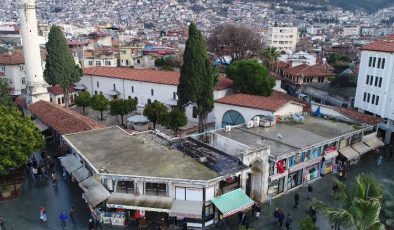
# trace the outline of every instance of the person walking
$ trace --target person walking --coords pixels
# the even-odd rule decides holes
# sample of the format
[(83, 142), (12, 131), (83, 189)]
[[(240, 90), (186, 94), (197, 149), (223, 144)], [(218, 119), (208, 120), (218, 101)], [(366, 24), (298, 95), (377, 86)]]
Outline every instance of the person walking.
[(73, 206), (72, 206), (69, 211), (69, 215), (70, 219), (74, 226), (76, 223), (74, 218), (75, 212), (75, 210)]
[(285, 220), (285, 215), (283, 211), (284, 210), (279, 210), (279, 218), (278, 216), (279, 228), (281, 229), (283, 224), (284, 218)]
[(280, 212), (278, 208), (275, 208), (275, 210), (273, 214), (273, 215), (277, 222), (278, 221), (279, 223), (279, 218)]
[(334, 183), (332, 189), (333, 195), (335, 198), (338, 191), (339, 191), (339, 187), (337, 183)]
[(313, 189), (310, 183), (307, 188), (308, 193), (307, 197), (309, 201), (310, 200), (312, 196), (313, 190)]
[(378, 167), (379, 166), (382, 164), (382, 160), (383, 158), (381, 154), (378, 158), (377, 163)]
[(291, 229), (290, 228), (290, 226), (293, 220), (292, 219), (290, 216), (289, 212), (287, 215), (287, 217), (285, 222), (285, 226), (287, 230)]
[(65, 211), (62, 211), (59, 217), (60, 221), (61, 221), (61, 225), (63, 229), (66, 227), (66, 222), (68, 221), (68, 217)]
[(295, 203), (294, 208), (297, 208), (299, 203), (299, 195), (297, 191), (294, 196), (294, 201)]
[(6, 230), (5, 225), (5, 223), (2, 217), (0, 215), (0, 230)]
[(314, 207), (312, 206), (310, 206), (309, 213), (309, 214), (312, 219), (315, 224), (316, 222), (316, 218), (317, 220), (316, 215), (316, 211)]
[(55, 172), (56, 171), (52, 171), (51, 178), (52, 176), (52, 184), (53, 186), (57, 186), (57, 176)]
[(40, 207), (40, 217), (41, 223), (45, 223), (47, 221), (47, 217), (46, 210), (44, 207)]

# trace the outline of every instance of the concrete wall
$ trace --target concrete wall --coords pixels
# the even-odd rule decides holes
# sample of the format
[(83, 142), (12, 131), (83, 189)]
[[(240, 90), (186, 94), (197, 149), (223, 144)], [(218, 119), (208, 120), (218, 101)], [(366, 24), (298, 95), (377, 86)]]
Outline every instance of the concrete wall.
[(298, 113), (302, 113), (303, 111), (303, 106), (296, 104), (290, 102), (278, 110), (274, 113), (277, 116), (289, 116), (291, 114)]

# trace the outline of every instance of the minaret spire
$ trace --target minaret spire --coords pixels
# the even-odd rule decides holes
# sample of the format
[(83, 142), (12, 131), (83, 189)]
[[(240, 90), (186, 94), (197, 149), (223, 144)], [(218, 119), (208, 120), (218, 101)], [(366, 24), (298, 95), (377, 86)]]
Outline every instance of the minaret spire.
[(39, 44), (38, 39), (37, 21), (36, 16), (35, 4), (35, 0), (20, 0), (22, 4), (21, 5), (20, 19), (21, 21), (21, 31), (25, 63), (25, 67), (27, 79), (27, 91), (25, 96), (27, 104), (32, 104), (39, 100), (49, 101), (49, 95), (47, 89), (47, 84), (44, 80), (43, 75), (42, 61), (41, 57)]

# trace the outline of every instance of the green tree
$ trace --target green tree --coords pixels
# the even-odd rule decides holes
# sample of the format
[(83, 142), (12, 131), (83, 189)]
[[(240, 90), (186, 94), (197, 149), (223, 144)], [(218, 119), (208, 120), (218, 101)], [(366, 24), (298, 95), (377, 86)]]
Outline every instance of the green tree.
[(112, 100), (110, 103), (110, 114), (113, 116), (120, 115), (121, 119), (121, 124), (123, 127), (124, 123), (124, 115), (125, 115), (135, 110), (136, 110), (136, 106), (137, 104), (136, 100), (135, 100), (130, 97), (127, 100), (119, 99)]
[(101, 93), (100, 94), (96, 94), (92, 96), (91, 101), (91, 105), (92, 109), (97, 110), (95, 111), (100, 111), (100, 119), (103, 120), (103, 111), (107, 111), (108, 109), (109, 100)]
[(0, 79), (0, 105), (11, 105), (12, 103), (11, 93), (12, 89), (8, 83), (5, 79)]
[(358, 230), (384, 230), (384, 226), (381, 222), (379, 218), (381, 210), (381, 206), (383, 195), (383, 186), (373, 175), (359, 174), (356, 178), (354, 183), (349, 187), (337, 179), (333, 182), (337, 183), (340, 189), (339, 195), (339, 199), (342, 205), (342, 208), (333, 208), (323, 202), (315, 200), (313, 205), (320, 211), (329, 218), (330, 222), (335, 224), (338, 229), (340, 225), (347, 227), (354, 227)]
[(316, 226), (311, 217), (308, 216), (304, 218), (299, 220), (300, 229), (303, 230), (316, 230), (320, 229)]
[(394, 180), (392, 179), (384, 179), (385, 193), (383, 206), (384, 218), (384, 222), (386, 225), (387, 226), (394, 226)]
[(30, 119), (30, 117), (22, 115), (15, 107), (0, 105), (0, 157), (0, 174), (9, 174), (9, 168), (17, 168), (27, 163), (28, 160), (32, 153), (40, 149), (44, 146), (44, 142), (41, 136), (40, 132)]
[(275, 66), (277, 62), (280, 55), (280, 54), (279, 50), (275, 47), (268, 47), (262, 51), (262, 55), (264, 62), (264, 64), (269, 68), (267, 69), (272, 70)]
[(210, 61), (207, 53), (204, 38), (193, 22), (189, 27), (189, 36), (186, 45), (183, 57), (184, 62), (181, 68), (181, 72), (180, 81), (178, 85), (177, 92), (179, 97), (178, 106), (183, 107), (193, 103), (196, 105), (199, 123), (198, 125), (199, 133), (203, 133), (206, 128), (206, 123), (208, 115), (214, 108), (214, 87), (217, 81), (217, 74)]
[(270, 96), (272, 93), (272, 89), (275, 85), (275, 80), (268, 75), (268, 71), (266, 67), (254, 60), (243, 60), (232, 63), (228, 68), (226, 72), (229, 77), (234, 81), (234, 87), (235, 91), (243, 93), (264, 96)]
[(163, 103), (156, 101), (152, 103), (146, 105), (144, 109), (143, 114), (144, 115), (153, 123), (153, 129), (157, 128), (156, 127), (156, 124), (160, 124), (165, 125), (166, 118), (168, 113), (167, 108)]
[(86, 114), (85, 109), (85, 107), (89, 106), (91, 101), (91, 96), (88, 91), (83, 91), (79, 93), (79, 94), (75, 99), (75, 101), (76, 105), (83, 108), (83, 114)]
[(187, 123), (187, 118), (184, 110), (180, 109), (177, 107), (175, 107), (172, 111), (168, 113), (166, 122), (168, 127), (176, 133), (177, 133), (179, 128), (185, 126)]
[(155, 66), (159, 68), (159, 69), (172, 71), (174, 68), (178, 68), (180, 65), (178, 61), (175, 57), (171, 56), (165, 56), (163, 57), (157, 58), (155, 61)]
[(46, 59), (46, 63), (44, 73), (44, 78), (47, 83), (53, 86), (58, 85), (62, 87), (64, 93), (65, 103), (65, 107), (69, 107), (69, 87), (74, 83), (78, 82), (81, 78), (83, 74), (81, 68), (76, 64), (67, 44), (67, 41), (59, 26), (52, 26), (50, 32), (48, 36), (48, 41), (46, 44), (47, 55)]
[(345, 55), (343, 55), (336, 53), (332, 53), (327, 59), (327, 63), (332, 64), (337, 64), (338, 62), (347, 63), (351, 63), (352, 61), (352, 60), (349, 56)]

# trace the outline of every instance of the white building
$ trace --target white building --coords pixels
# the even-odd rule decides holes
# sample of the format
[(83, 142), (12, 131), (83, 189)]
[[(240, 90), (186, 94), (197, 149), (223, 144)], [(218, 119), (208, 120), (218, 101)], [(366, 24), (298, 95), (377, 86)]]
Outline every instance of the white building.
[(267, 35), (266, 33), (265, 41), (269, 47), (275, 47), (279, 50), (288, 53), (291, 51), (295, 51), (296, 46), (298, 39), (298, 31), (297, 27), (269, 27), (268, 30)]
[(347, 25), (343, 27), (343, 36), (345, 37), (352, 36), (356, 36), (360, 34), (360, 26), (351, 25)]
[[(129, 96), (138, 100), (138, 103), (141, 107), (150, 102), (159, 101), (170, 107), (177, 105), (177, 86), (179, 82), (180, 73), (173, 71), (162, 71), (146, 69), (116, 68), (100, 67), (84, 68), (84, 75), (78, 85), (82, 85), (91, 94), (103, 93), (108, 99), (113, 99), (120, 98), (127, 99)], [(225, 96), (233, 85), (233, 83), (230, 79), (224, 78), (220, 78), (215, 88), (214, 95), (214, 100)], [(198, 121), (196, 113), (193, 113), (193, 105), (186, 107), (186, 114), (189, 120), (194, 122)], [(208, 117), (208, 122), (213, 122), (214, 120), (213, 113), (210, 113)]]
[(302, 64), (313, 65), (317, 64), (316, 63), (316, 56), (312, 54), (307, 53), (302, 51), (300, 51), (296, 53), (283, 54), (278, 58), (279, 60), (290, 64), (290, 67), (294, 67)]
[(387, 119), (387, 126), (382, 128), (386, 129), (385, 143), (389, 143), (391, 138), (391, 133), (394, 129), (393, 123), (394, 117), (394, 77), (393, 73), (394, 69), (394, 36), (391, 36), (384, 39), (378, 40), (363, 46), (362, 51), (357, 86), (355, 102), (355, 107), (362, 111), (371, 113)]

